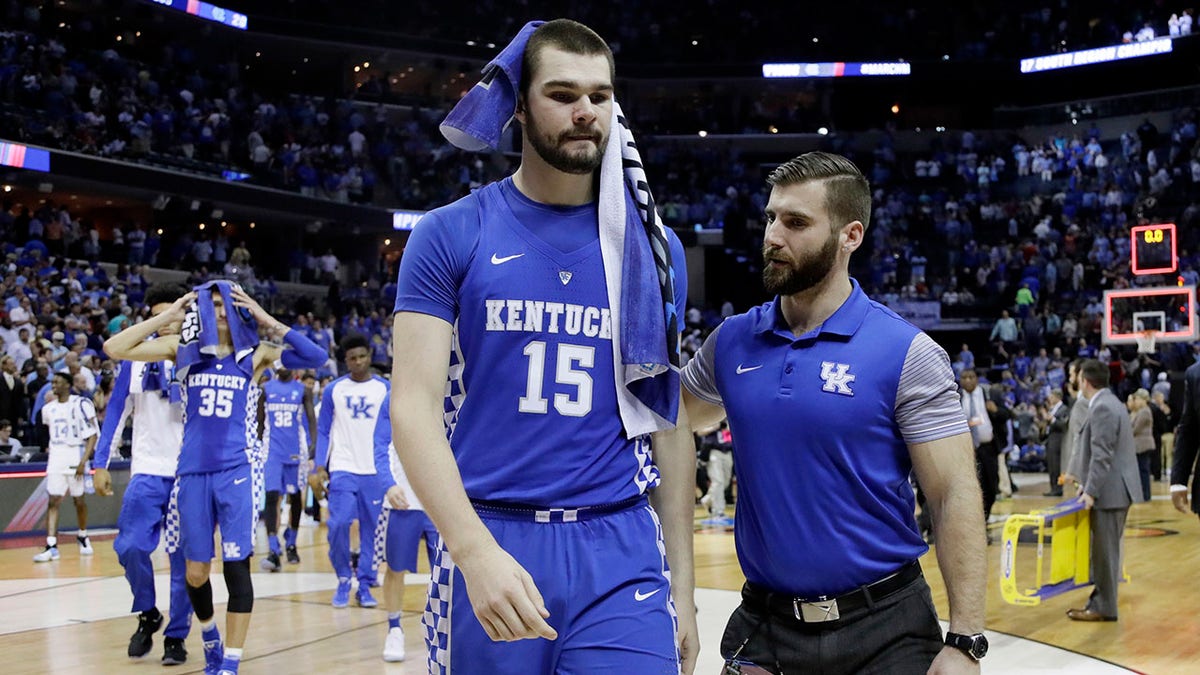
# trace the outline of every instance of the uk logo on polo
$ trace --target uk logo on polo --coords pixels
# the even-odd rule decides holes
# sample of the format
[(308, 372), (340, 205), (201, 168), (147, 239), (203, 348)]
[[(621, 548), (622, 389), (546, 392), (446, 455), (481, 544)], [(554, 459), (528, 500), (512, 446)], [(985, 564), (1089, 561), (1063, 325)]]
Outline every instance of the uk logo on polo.
[(850, 365), (825, 361), (821, 365), (820, 375), (824, 383), (822, 390), (827, 392), (849, 396), (855, 395), (849, 384), (855, 381), (856, 376), (848, 373)]

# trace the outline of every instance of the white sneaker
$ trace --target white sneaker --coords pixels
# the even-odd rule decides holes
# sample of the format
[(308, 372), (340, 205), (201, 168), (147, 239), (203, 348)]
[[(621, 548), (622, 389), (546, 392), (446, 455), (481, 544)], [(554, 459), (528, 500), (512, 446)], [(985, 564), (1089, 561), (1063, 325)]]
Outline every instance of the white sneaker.
[(77, 537), (77, 541), (79, 546), (79, 554), (82, 556), (90, 556), (94, 554), (94, 550), (90, 543), (90, 538), (86, 537)]
[(406, 656), (404, 642), (404, 633), (400, 627), (389, 629), (385, 642), (383, 653), (383, 660), (386, 662), (399, 662), (404, 660)]
[(33, 557), (33, 562), (48, 562), (54, 560), (58, 560), (60, 557), (59, 549), (55, 546), (51, 546), (47, 545), (43, 551)]

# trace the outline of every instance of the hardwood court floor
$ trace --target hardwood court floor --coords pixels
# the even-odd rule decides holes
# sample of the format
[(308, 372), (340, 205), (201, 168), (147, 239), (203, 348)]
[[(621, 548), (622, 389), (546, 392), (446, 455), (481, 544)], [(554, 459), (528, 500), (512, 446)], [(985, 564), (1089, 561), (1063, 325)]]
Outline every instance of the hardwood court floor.
[[(1059, 673), (1195, 673), (1200, 662), (1200, 590), (1196, 589), (1195, 570), (1200, 569), (1200, 520), (1174, 512), (1164, 486), (1156, 485), (1156, 500), (1132, 508), (1126, 533), (1126, 569), (1133, 579), (1120, 589), (1120, 622), (1082, 625), (1065, 619), (1065, 610), (1085, 603), (1087, 590), (1074, 591), (1031, 608), (1005, 605), (999, 593), (999, 545), (989, 547), (989, 588), (987, 621), (994, 652), (985, 662), (984, 673), (1054, 672)], [(127, 612), (131, 598), (112, 548), (111, 537), (94, 537), (95, 557), (79, 558), (71, 536), (61, 537), (62, 560), (38, 566), (29, 560), (41, 542), (4, 540), (0, 552), (0, 647), (5, 673), (194, 673), (202, 671), (203, 659), (196, 630), (188, 640), (189, 662), (165, 671), (159, 664), (161, 635), (156, 636), (154, 649), (142, 662), (125, 658), (126, 643), (137, 622)], [(301, 529), (301, 564), (274, 575), (255, 571), (256, 603), (242, 673), (335, 672), (410, 674), (425, 673), (420, 624), (425, 588), (420, 577), (413, 574), (405, 594), (403, 619), (410, 660), (401, 664), (385, 664), (379, 659), (387, 620), (383, 609), (333, 609), (328, 605), (334, 581), (326, 553), (323, 529)], [(742, 582), (730, 531), (700, 526), (697, 513), (696, 559), (702, 647), (700, 673), (714, 675), (719, 669), (719, 636)], [(1023, 513), (1053, 503), (1042, 496), (1042, 482), (1030, 483), (1014, 500), (997, 503), (996, 514)], [(947, 615), (946, 596), (933, 552), (922, 559), (941, 616)], [(223, 621), (225, 593), (219, 575), (214, 576), (219, 620)], [(166, 577), (159, 575), (160, 609), (166, 605)], [(156, 570), (166, 572), (166, 557), (160, 552), (155, 555)], [(991, 526), (998, 542), (1001, 523)]]

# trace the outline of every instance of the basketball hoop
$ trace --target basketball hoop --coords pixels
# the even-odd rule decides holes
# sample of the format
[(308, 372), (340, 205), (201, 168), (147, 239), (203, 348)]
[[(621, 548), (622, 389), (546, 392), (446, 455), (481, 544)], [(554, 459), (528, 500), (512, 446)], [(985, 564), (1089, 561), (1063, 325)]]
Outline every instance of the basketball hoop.
[(1139, 354), (1151, 354), (1155, 352), (1155, 348), (1158, 331), (1154, 330), (1144, 330), (1135, 334), (1137, 346), (1137, 350)]

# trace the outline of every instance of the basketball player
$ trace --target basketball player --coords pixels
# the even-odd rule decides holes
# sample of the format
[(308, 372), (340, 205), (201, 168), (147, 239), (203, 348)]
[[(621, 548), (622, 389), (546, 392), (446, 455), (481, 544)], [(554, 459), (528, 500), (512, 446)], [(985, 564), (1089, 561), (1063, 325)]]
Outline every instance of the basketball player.
[[(376, 607), (378, 603), (369, 591), (375, 580), (374, 558), (371, 554), (386, 488), (384, 481), (391, 479), (388, 473), (377, 473), (375, 457), (374, 434), (381, 408), (387, 405), (388, 381), (372, 373), (369, 344), (361, 334), (345, 337), (340, 346), (349, 374), (337, 378), (325, 388), (318, 417), (316, 455), (314, 472), (322, 483), (328, 483), (328, 536), (330, 561), (338, 578), (338, 585), (332, 599), (333, 608), (344, 608), (349, 604), (352, 580), (356, 573), (359, 582), (356, 599), (361, 607)], [(360, 553), (365, 551), (352, 567), (350, 549), (350, 524), (357, 519), (359, 523)]]
[(46, 562), (59, 559), (60, 555), (57, 545), (58, 513), (62, 499), (69, 491), (74, 500), (78, 525), (77, 540), (81, 557), (94, 554), (87, 532), (87, 507), (84, 497), (86, 467), (97, 440), (96, 412), (92, 400), (71, 393), (72, 377), (68, 372), (54, 373), (51, 384), (53, 397), (41, 408), (42, 421), (49, 429), (48, 458), (46, 474), (46, 488), (49, 495), (46, 545), (43, 551), (34, 556), (34, 562)]
[[(103, 496), (112, 495), (108, 466), (114, 450), (118, 447), (127, 421), (133, 419), (131, 476), (123, 496), (114, 548), (133, 594), (132, 612), (139, 612), (137, 629), (130, 639), (127, 653), (130, 658), (141, 658), (151, 650), (153, 634), (161, 628), (164, 618), (156, 606), (155, 576), (150, 556), (158, 547), (173, 491), (183, 430), (182, 409), (178, 399), (178, 385), (174, 381), (174, 362), (168, 360), (156, 363), (126, 362), (121, 364), (110, 399), (94, 459), (96, 492)], [(190, 631), (192, 608), (187, 592), (183, 552), (177, 548), (169, 552), (170, 572), (170, 620), (164, 634), (163, 665), (175, 665), (186, 662), (185, 640)], [(186, 290), (175, 284), (157, 284), (146, 290), (145, 301), (154, 316), (165, 313)], [(159, 330), (158, 336), (177, 335), (179, 326), (173, 323)]]
[(301, 464), (311, 458), (310, 440), (315, 438), (316, 417), (311, 394), (302, 382), (298, 381), (291, 369), (281, 368), (276, 373), (276, 379), (266, 382), (262, 387), (265, 399), (265, 444), (268, 450), (265, 472), (266, 498), (266, 529), (270, 551), (260, 564), (265, 571), (276, 572), (281, 568), (280, 555), (282, 551), (277, 535), (280, 494), (287, 494), (289, 506), (289, 525), (283, 534), (288, 564), (298, 564), (300, 560), (296, 546), (296, 541), (303, 505), (303, 488), (308, 487), (301, 477)]
[[(239, 287), (227, 281), (215, 281), (200, 285), (171, 305), (169, 310), (110, 337), (104, 348), (113, 359), (156, 362), (171, 359), (176, 361), (184, 407), (184, 434), (179, 459), (176, 497), (180, 514), (180, 541), (186, 561), (188, 592), (201, 625), (207, 675), (237, 674), (254, 601), (249, 558), (253, 551), (257, 508), (251, 458), (257, 451), (258, 396), (261, 390), (255, 385), (262, 370), (278, 359), (290, 368), (316, 366), (326, 357), (315, 344), (272, 317)], [(209, 579), (214, 552), (213, 535), (218, 526), (221, 531), (224, 577), (229, 593), (226, 630), (227, 643), (223, 643), (213, 618), (212, 588)], [(181, 333), (147, 341), (148, 336), (182, 320)], [(293, 349), (281, 352), (281, 345), (258, 340), (258, 326)]]
[[(425, 620), (430, 673), (678, 673), (681, 667), (676, 642), (676, 610), (685, 673), (692, 673), (696, 648), (691, 555), (695, 454), (689, 431), (655, 433), (652, 458), (644, 436), (628, 438), (619, 413), (612, 338), (605, 270), (600, 251), (597, 174), (612, 126), (613, 60), (607, 44), (588, 27), (565, 19), (538, 26), (524, 49), (515, 117), (523, 126), (521, 164), (514, 175), (426, 215), (411, 237), (399, 272), (394, 335), (392, 422), (395, 446), (416, 493), (442, 536)], [(685, 306), (683, 249), (668, 229), (677, 308)]]
[[(733, 458), (741, 484), (734, 525), (738, 559), (748, 580), (739, 606), (727, 624), (720, 648), (730, 673), (751, 666), (772, 668), (771, 672), (872, 673), (978, 673), (988, 645), (982, 633), (986, 590), (985, 532), (972, 443), (947, 354), (923, 332), (867, 297), (847, 272), (851, 254), (863, 244), (872, 198), (867, 180), (853, 163), (838, 155), (813, 151), (784, 163), (770, 174), (764, 245), (764, 285), (775, 300), (728, 319), (708, 338), (683, 372), (688, 417), (698, 426), (708, 426), (727, 416), (737, 449)], [(915, 502), (907, 480), (914, 470), (931, 508), (939, 563), (950, 601), (949, 632), (944, 640), (918, 559), (928, 550), (914, 519)]]
[(396, 662), (405, 660), (404, 634), (400, 625), (404, 587), (404, 575), (406, 571), (416, 571), (419, 545), (423, 537), (430, 567), (433, 568), (438, 540), (437, 530), (424, 511), (409, 482), (399, 458), (395, 455), (391, 440), (390, 407), (386, 401), (381, 409), (374, 436), (376, 468), (386, 487), (384, 506), (376, 539), (383, 538), (386, 567), (383, 585), (384, 602), (388, 615), (388, 628), (383, 653), (384, 662)]

